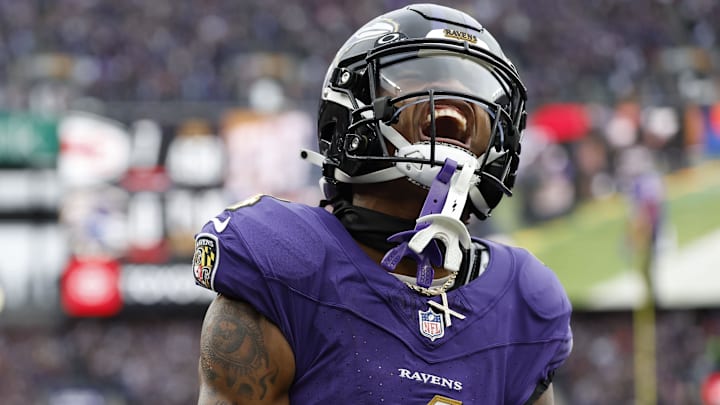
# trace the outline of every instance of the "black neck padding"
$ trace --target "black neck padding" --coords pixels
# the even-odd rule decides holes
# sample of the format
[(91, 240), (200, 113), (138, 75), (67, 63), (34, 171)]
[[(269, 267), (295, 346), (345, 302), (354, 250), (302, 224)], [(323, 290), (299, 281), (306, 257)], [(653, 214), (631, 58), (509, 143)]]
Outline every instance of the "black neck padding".
[(368, 209), (351, 205), (350, 203), (343, 201), (334, 202), (334, 215), (338, 218), (354, 239), (363, 244), (382, 252), (386, 252), (397, 245), (387, 241), (387, 238), (397, 233), (414, 229), (416, 224), (415, 220), (403, 219)]
[[(354, 206), (347, 201), (333, 201), (334, 214), (341, 222), (355, 240), (367, 246), (382, 252), (386, 252), (398, 245), (392, 242), (388, 242), (387, 238), (397, 233), (414, 229), (416, 224), (415, 220), (403, 219), (361, 207)], [(455, 289), (478, 276), (480, 260), (475, 257), (471, 257), (470, 250), (463, 249), (463, 259), (456, 283), (451, 289)], [(440, 244), (441, 251), (445, 252), (444, 245)], [(468, 275), (472, 270), (473, 274)]]

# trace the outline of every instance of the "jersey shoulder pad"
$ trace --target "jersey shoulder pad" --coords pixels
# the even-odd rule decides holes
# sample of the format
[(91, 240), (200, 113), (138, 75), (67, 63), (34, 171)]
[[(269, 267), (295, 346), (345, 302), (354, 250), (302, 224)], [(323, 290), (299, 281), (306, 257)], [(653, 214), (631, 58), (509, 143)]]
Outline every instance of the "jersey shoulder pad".
[[(201, 232), (196, 235), (196, 257), (193, 262), (197, 282), (209, 288), (218, 287), (216, 273), (220, 274), (220, 285), (225, 279), (251, 275), (288, 281), (304, 277), (306, 273), (322, 267), (328, 246), (332, 244), (330, 240), (331, 236), (324, 227), (321, 215), (332, 215), (320, 208), (291, 202), (264, 195), (258, 195), (229, 207), (204, 225)], [(207, 256), (206, 262), (211, 262), (214, 266), (205, 271), (210, 277), (198, 277), (198, 271), (206, 250), (212, 253), (215, 245), (215, 255)]]
[(533, 311), (539, 316), (546, 319), (551, 319), (561, 317), (571, 312), (571, 305), (566, 292), (556, 274), (548, 267), (528, 251), (524, 249), (516, 248), (516, 256), (521, 262), (518, 271), (518, 280), (519, 286), (523, 299)]
[(293, 211), (293, 206), (300, 205), (264, 194), (257, 194), (238, 203), (229, 206), (222, 212), (208, 221), (203, 227), (200, 233), (205, 233), (214, 235), (221, 239), (230, 239), (235, 238), (239, 235), (254, 235), (258, 232), (264, 234), (275, 231), (277, 222), (282, 221), (295, 220), (299, 215), (288, 215), (289, 211)]

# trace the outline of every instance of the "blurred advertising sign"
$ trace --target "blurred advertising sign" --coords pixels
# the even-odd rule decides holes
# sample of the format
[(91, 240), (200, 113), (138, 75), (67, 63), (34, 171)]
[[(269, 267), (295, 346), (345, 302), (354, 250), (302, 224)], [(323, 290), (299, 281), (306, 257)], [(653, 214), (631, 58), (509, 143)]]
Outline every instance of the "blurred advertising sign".
[(122, 308), (123, 304), (119, 289), (120, 264), (116, 260), (102, 257), (74, 257), (68, 263), (61, 280), (61, 306), (67, 315), (79, 317), (106, 317), (116, 315)]
[(42, 216), (53, 216), (58, 207), (61, 192), (56, 173), (53, 169), (2, 169), (0, 173), (0, 218), (20, 219), (21, 217), (37, 219)]
[(225, 167), (224, 148), (222, 141), (214, 132), (209, 123), (198, 119), (192, 119), (181, 124), (178, 129), (168, 148), (165, 165), (168, 173), (174, 185), (182, 187), (197, 188), (218, 186), (222, 184)]
[[(142, 263), (164, 263), (170, 261), (191, 260), (194, 250), (194, 234), (210, 219), (228, 205), (221, 188), (197, 189), (173, 188), (163, 193), (144, 191), (131, 193), (118, 186), (108, 184), (100, 186), (68, 189), (63, 194), (59, 218), (66, 232), (66, 239), (71, 254), (79, 256), (112, 256), (125, 262)], [(4, 183), (0, 175), (0, 186)]]
[(163, 212), (164, 208), (162, 195), (154, 192), (140, 192), (132, 195), (128, 203), (127, 220), (127, 250), (124, 255), (126, 259), (133, 262), (162, 263), (170, 260), (166, 236)]
[(25, 113), (18, 113), (0, 112), (0, 167), (30, 167), (47, 168), (55, 166), (59, 148), (57, 133), (57, 119)]
[(172, 185), (166, 173), (165, 168), (161, 163), (161, 155), (163, 147), (163, 130), (156, 121), (148, 119), (141, 119), (134, 122), (131, 127), (131, 143), (130, 164), (120, 183), (122, 187), (129, 191), (152, 191), (163, 192)]
[(143, 264), (127, 264), (122, 267), (120, 282), (120, 289), (124, 303), (128, 307), (161, 306), (177, 306), (200, 305), (205, 306), (212, 301), (216, 294), (212, 291), (197, 287), (193, 280), (191, 262), (181, 263), (155, 265)]
[(69, 262), (61, 279), (61, 300), (62, 308), (66, 315), (73, 317), (110, 317), (124, 314), (127, 311), (144, 308), (144, 313), (155, 308), (181, 306), (199, 306), (204, 307), (212, 301), (217, 293), (197, 287), (193, 281), (191, 263), (143, 264), (124, 264), (117, 260), (101, 257), (74, 257)]
[(0, 244), (6, 253), (6, 260), (0, 261), (0, 321), (37, 322), (44, 319), (38, 315), (46, 315), (57, 318), (58, 306), (58, 289), (57, 282), (62, 272), (67, 256), (64, 231), (56, 224), (45, 224), (18, 222), (0, 222)]
[(83, 256), (105, 256), (120, 257), (126, 254), (128, 242), (128, 206), (130, 198), (129, 193), (118, 187), (110, 185), (102, 185), (94, 187), (78, 188), (67, 190), (63, 193), (59, 219), (65, 230), (67, 243), (72, 255)]
[(559, 103), (555, 104), (547, 104), (540, 107), (530, 115), (530, 125), (543, 128), (542, 134), (547, 137), (549, 141), (558, 143), (569, 142), (582, 138), (590, 131), (590, 118), (587, 110), (585, 106), (581, 104), (567, 103)]
[(194, 236), (203, 225), (229, 205), (221, 188), (211, 188), (203, 190), (178, 189), (165, 192), (164, 211), (165, 224), (170, 251), (173, 257), (177, 259), (192, 258), (194, 251)]
[(299, 153), (301, 148), (315, 147), (314, 125), (308, 114), (296, 111), (276, 113), (262, 113), (246, 110), (237, 110), (229, 113), (224, 117), (221, 134), (226, 146), (228, 161), (225, 183), (225, 188), (236, 201), (258, 193), (268, 194), (300, 202), (315, 203), (319, 193), (316, 181), (320, 177), (313, 174), (311, 165), (301, 159)]
[(116, 181), (125, 173), (129, 166), (131, 146), (130, 136), (128, 132), (121, 124), (106, 118), (86, 113), (72, 112), (63, 117), (60, 122), (58, 130), (60, 141), (60, 153), (58, 161), (58, 170), (60, 178), (64, 184), (71, 187), (80, 186), (87, 186)]

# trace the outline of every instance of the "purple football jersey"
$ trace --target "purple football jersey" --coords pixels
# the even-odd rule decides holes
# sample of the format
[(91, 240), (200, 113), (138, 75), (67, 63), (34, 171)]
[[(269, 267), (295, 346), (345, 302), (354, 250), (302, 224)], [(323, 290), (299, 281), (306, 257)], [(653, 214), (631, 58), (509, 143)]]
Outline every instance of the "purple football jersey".
[(334, 216), (325, 210), (263, 196), (225, 211), (206, 225), (196, 237), (196, 256), (193, 267), (197, 283), (229, 297), (247, 301), (281, 330), (294, 352), (296, 368), (290, 399), (293, 404), (329, 403), (380, 404), (521, 404), (529, 398), (537, 384), (566, 359), (572, 347), (569, 301), (555, 274), (525, 250), (484, 241), (489, 250), (490, 260), (487, 270), (469, 284), (448, 292), (445, 303), (441, 296), (430, 298), (415, 292), (368, 257)]

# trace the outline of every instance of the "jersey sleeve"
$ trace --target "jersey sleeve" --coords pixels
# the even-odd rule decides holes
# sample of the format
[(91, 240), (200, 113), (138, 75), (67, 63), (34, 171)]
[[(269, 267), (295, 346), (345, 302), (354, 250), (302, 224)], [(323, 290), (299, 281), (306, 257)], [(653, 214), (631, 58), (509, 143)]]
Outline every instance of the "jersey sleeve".
[(301, 293), (312, 294), (320, 287), (316, 281), (317, 270), (323, 267), (326, 254), (323, 241), (317, 239), (320, 232), (313, 218), (313, 213), (302, 206), (265, 196), (261, 196), (227, 209), (207, 223), (195, 237), (195, 252), (193, 262), (193, 273), (196, 284), (220, 293), (229, 298), (247, 302), (282, 330), (289, 342), (294, 339), (293, 330), (298, 330), (298, 325), (306, 324), (310, 315), (301, 310), (302, 302)]
[(573, 337), (570, 323), (572, 307), (569, 299), (560, 281), (554, 272), (531, 254), (525, 250), (525, 259), (518, 275), (518, 286), (528, 311), (528, 316), (524, 327), (533, 332), (533, 339), (541, 349), (527, 356), (536, 365), (538, 374), (526, 374), (528, 380), (518, 382), (519, 386), (525, 387), (524, 399), (528, 398), (538, 383), (544, 380), (551, 379), (556, 369), (566, 361), (572, 351)]
[(203, 227), (201, 231), (195, 236), (195, 249), (193, 261), (193, 273), (196, 285), (218, 292), (230, 298), (246, 301), (265, 316), (277, 322), (277, 318), (274, 314), (272, 301), (270, 297), (270, 287), (267, 283), (263, 270), (255, 263), (252, 253), (244, 242), (242, 236), (230, 222), (240, 220), (233, 216), (231, 212), (225, 211)]
[(545, 375), (560, 366), (569, 356), (572, 350), (573, 340), (570, 322), (572, 307), (566, 292), (560, 281), (552, 270), (531, 256), (534, 263), (526, 268), (519, 276), (524, 299), (537, 317), (548, 322), (546, 333), (550, 339), (557, 342), (553, 355), (545, 370)]

